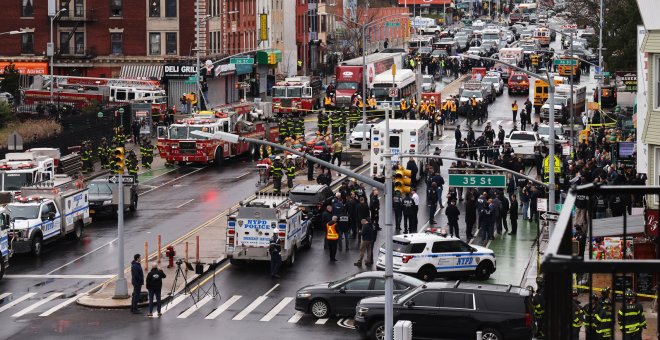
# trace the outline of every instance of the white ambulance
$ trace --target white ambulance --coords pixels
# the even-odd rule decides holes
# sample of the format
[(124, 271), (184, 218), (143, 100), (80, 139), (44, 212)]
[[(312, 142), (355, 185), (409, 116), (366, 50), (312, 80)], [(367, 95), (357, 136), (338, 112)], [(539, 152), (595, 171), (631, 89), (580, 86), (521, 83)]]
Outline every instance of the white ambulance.
[[(405, 166), (409, 159), (406, 155), (422, 154), (427, 156), (430, 152), (430, 130), (428, 121), (424, 120), (400, 120), (390, 119), (389, 124), (390, 131), (389, 136), (389, 145), (392, 155), (392, 164), (398, 163)], [(376, 179), (384, 179), (384, 172), (385, 160), (383, 156), (385, 135), (386, 135), (384, 121), (372, 127), (371, 138), (371, 176)], [(419, 171), (422, 171), (426, 162), (421, 159), (417, 159)]]
[(299, 204), (293, 202), (285, 194), (259, 193), (256, 196), (245, 202), (240, 202), (239, 207), (229, 212), (227, 221), (226, 242), (226, 254), (232, 264), (239, 264), (250, 261), (270, 261), (269, 247), (273, 234), (277, 235), (280, 243), (282, 260), (291, 266), (295, 261), (296, 252), (301, 249), (311, 247), (313, 235), (311, 225), (311, 220), (300, 208)]

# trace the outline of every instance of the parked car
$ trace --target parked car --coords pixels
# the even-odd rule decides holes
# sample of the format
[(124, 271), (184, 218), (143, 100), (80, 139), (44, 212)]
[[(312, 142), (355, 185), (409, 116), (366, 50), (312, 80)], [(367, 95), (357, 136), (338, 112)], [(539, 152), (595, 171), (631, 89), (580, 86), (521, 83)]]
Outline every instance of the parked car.
[[(407, 320), (413, 322), (413, 333), (416, 338), (450, 338), (473, 339), (477, 331), (482, 331), (482, 339), (497, 340), (515, 340), (530, 339), (532, 330), (531, 292), (519, 286), (457, 282), (435, 282), (427, 283), (394, 298), (393, 306), (394, 324), (399, 320)], [(372, 340), (384, 340), (385, 296), (364, 298), (357, 304), (354, 325), (361, 335)]]
[(509, 143), (513, 148), (515, 157), (520, 157), (526, 160), (534, 159), (537, 152), (539, 152), (542, 145), (540, 138), (537, 133), (530, 131), (513, 131), (509, 136), (505, 138), (505, 143)]
[(423, 75), (422, 82), (422, 91), (425, 92), (435, 92), (436, 85), (435, 80), (434, 80), (432, 75)]
[(372, 127), (376, 124), (367, 124), (365, 132), (364, 126), (361, 122), (352, 129), (349, 138), (349, 146), (360, 146), (362, 141), (362, 137), (366, 135), (368, 145), (370, 146), (371, 140), (370, 134)]
[[(317, 318), (326, 318), (332, 315), (345, 315), (350, 316), (354, 315), (356, 306), (361, 299), (374, 296), (384, 295), (385, 291), (384, 271), (367, 271), (351, 275), (332, 282), (322, 282), (304, 286), (297, 291), (295, 303), (295, 309), (302, 312), (311, 314)], [(393, 276), (394, 284), (394, 294), (400, 294), (413, 289), (424, 284), (424, 282), (416, 278), (402, 274), (395, 273)]]
[[(550, 125), (546, 124), (540, 124), (537, 132), (541, 140), (546, 143), (549, 141), (550, 131)], [(561, 141), (566, 141), (565, 132), (563, 125), (559, 123), (555, 123), (555, 139)]]
[(482, 82), (487, 83), (491, 83), (495, 89), (496, 95), (500, 96), (503, 92), (503, 87), (504, 87), (501, 75), (498, 73), (488, 73), (482, 80)]
[(299, 184), (289, 191), (289, 197), (292, 201), (300, 204), (300, 209), (304, 211), (312, 220), (312, 224), (313, 228), (321, 228), (321, 215), (334, 196), (332, 191), (327, 185), (307, 185)]

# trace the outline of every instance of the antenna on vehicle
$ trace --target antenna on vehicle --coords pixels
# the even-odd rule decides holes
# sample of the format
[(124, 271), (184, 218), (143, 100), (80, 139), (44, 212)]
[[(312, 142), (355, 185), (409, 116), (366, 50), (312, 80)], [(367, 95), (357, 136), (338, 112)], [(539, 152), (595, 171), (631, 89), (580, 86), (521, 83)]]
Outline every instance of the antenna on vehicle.
[(454, 287), (452, 288), (458, 288), (459, 284), (460, 286), (461, 280), (457, 280), (455, 283)]

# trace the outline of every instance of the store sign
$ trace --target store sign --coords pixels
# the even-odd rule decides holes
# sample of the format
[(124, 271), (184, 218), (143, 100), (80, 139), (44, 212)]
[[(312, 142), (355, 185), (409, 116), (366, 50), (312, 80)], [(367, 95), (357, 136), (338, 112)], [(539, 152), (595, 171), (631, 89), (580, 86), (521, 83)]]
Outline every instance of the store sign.
[(622, 91), (629, 92), (637, 92), (637, 73), (632, 71), (616, 71), (616, 83), (619, 88), (623, 87), (626, 88)]
[(657, 237), (658, 235), (658, 220), (660, 216), (659, 210), (655, 209), (646, 209), (645, 214), (645, 231), (648, 236)]
[(215, 67), (214, 72), (216, 77), (219, 76), (223, 75), (232, 74), (236, 71), (236, 64), (222, 64)]
[(268, 39), (268, 28), (267, 23), (268, 15), (266, 14), (260, 14), (260, 41), (267, 41)]
[(48, 63), (32, 62), (17, 62), (13, 63), (7, 62), (0, 62), (0, 74), (3, 74), (6, 66), (13, 64), (16, 70), (22, 75), (44, 75), (48, 74)]
[(178, 64), (165, 64), (164, 67), (164, 72), (163, 74), (165, 78), (187, 78), (191, 76), (197, 75), (197, 67), (192, 65)]

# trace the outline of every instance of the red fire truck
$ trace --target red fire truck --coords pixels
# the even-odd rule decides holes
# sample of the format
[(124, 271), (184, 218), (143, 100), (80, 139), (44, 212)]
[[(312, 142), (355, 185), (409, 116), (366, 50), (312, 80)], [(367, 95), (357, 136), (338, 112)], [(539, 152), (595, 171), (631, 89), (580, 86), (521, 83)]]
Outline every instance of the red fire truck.
[(152, 110), (158, 110), (162, 111), (167, 109), (167, 99), (165, 91), (160, 87), (160, 82), (153, 80), (130, 79), (100, 78), (65, 76), (36, 76), (34, 82), (29, 88), (22, 91), (23, 103), (27, 105), (50, 102), (50, 87), (54, 80), (53, 95), (54, 101), (63, 105), (67, 104), (80, 109), (93, 103), (115, 105), (123, 105), (133, 103), (152, 103)]
[(277, 124), (259, 120), (253, 112), (250, 104), (243, 103), (217, 108), (212, 111), (202, 111), (189, 117), (178, 121), (168, 127), (162, 126), (158, 128), (158, 140), (157, 145), (160, 155), (169, 163), (177, 162), (182, 165), (188, 162), (203, 164), (213, 163), (217, 166), (221, 166), (224, 160), (248, 152), (253, 155), (257, 152), (257, 146), (249, 143), (243, 142), (237, 144), (225, 142), (219, 139), (210, 139), (193, 135), (192, 131), (201, 131), (211, 133), (222, 131), (231, 133), (246, 137), (258, 139), (264, 139), (274, 142), (278, 141), (279, 133)]
[(287, 78), (283, 81), (277, 82), (272, 88), (274, 112), (279, 113), (293, 112), (294, 108), (301, 114), (306, 114), (308, 110), (316, 110), (320, 108), (322, 100), (322, 81), (317, 77), (309, 77), (303, 76), (301, 77), (293, 77)]

